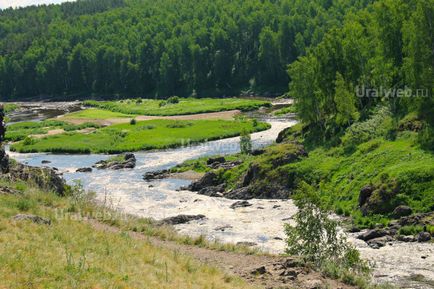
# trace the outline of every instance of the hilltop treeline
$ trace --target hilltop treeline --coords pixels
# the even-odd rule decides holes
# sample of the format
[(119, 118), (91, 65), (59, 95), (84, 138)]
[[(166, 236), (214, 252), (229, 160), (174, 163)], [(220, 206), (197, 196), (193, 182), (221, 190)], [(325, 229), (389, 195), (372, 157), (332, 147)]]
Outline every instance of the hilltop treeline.
[(374, 0), (348, 0), (342, 1), (320, 0), (251, 0), (203, 0), (199, 1), (183, 0), (83, 0), (66, 4), (4, 10), (0, 12), (0, 95), (4, 100), (41, 95), (88, 95), (92, 93), (103, 95), (119, 94), (162, 97), (172, 95), (224, 95), (243, 89), (286, 90), (289, 79), (286, 71), (287, 66), (312, 47), (318, 45), (330, 29), (340, 27), (346, 14), (360, 10)]

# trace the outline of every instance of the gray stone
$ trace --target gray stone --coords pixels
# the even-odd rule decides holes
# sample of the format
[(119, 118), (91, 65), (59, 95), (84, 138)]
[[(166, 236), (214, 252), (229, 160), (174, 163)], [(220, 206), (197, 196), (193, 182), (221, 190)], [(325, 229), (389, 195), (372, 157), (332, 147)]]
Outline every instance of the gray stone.
[(239, 208), (252, 206), (252, 204), (247, 201), (238, 201), (234, 203), (229, 207), (233, 209)]
[(175, 225), (188, 223), (188, 222), (196, 220), (201, 220), (207, 218), (203, 215), (177, 215), (177, 216), (166, 218), (157, 223), (159, 223), (161, 225)]
[(387, 233), (385, 230), (379, 229), (374, 229), (372, 230), (368, 230), (367, 232), (360, 234), (357, 238), (365, 241), (369, 241), (369, 240), (382, 237), (387, 235)]
[(412, 214), (412, 209), (408, 206), (400, 205), (394, 209), (393, 213), (392, 213), (395, 218), (398, 218), (408, 216)]
[(14, 215), (13, 220), (18, 221), (30, 221), (36, 223), (36, 224), (51, 225), (51, 220), (49, 219), (34, 215), (20, 214), (19, 214), (15, 216)]
[(77, 172), (84, 173), (88, 172), (92, 172), (92, 168), (80, 168), (75, 171)]
[(420, 242), (427, 242), (431, 240), (431, 236), (429, 232), (420, 232), (417, 236), (417, 241)]

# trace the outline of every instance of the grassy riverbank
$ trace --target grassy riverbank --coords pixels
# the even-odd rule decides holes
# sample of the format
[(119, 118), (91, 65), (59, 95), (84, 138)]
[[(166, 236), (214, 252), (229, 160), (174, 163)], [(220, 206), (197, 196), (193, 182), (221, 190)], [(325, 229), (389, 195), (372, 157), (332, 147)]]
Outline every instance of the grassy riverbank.
[[(0, 244), (0, 273), (1, 285), (10, 288), (110, 288), (114, 286), (118, 288), (190, 288), (251, 288), (239, 279), (225, 274), (212, 267), (201, 264), (189, 257), (163, 247), (157, 247), (144, 238), (133, 238), (127, 230), (133, 227), (149, 235), (169, 236), (171, 231), (167, 228), (152, 227), (148, 221), (135, 219), (108, 211), (104, 211), (91, 202), (91, 197), (78, 190), (69, 196), (60, 197), (50, 192), (41, 191), (28, 183), (0, 181), (1, 190), (7, 187), (15, 191), (15, 194), (0, 194), (0, 229), (1, 233)], [(96, 230), (86, 219), (81, 220), (78, 216), (86, 216), (99, 218), (99, 222), (106, 223), (119, 227), (121, 231)], [(34, 214), (51, 220), (51, 225), (38, 224), (27, 221), (12, 220), (16, 214)]]
[(241, 131), (254, 132), (264, 130), (269, 128), (269, 124), (250, 120), (235, 120), (231, 121), (217, 120), (194, 120), (190, 121), (170, 120), (152, 120), (148, 121), (142, 121), (135, 124), (119, 124), (99, 129), (91, 133), (85, 134), (78, 132), (73, 132), (50, 136), (40, 139), (27, 138), (23, 141), (12, 145), (11, 150), (24, 153), (35, 152), (78, 153), (116, 153), (155, 149), (160, 149), (176, 147), (209, 140), (213, 140), (231, 137), (240, 135)]
[[(257, 156), (236, 155), (225, 158), (230, 161), (243, 160), (242, 164), (230, 170), (218, 170), (217, 173), (226, 185), (226, 189), (232, 189), (240, 186), (249, 168), (256, 167), (251, 186), (257, 191), (266, 191), (274, 185), (281, 185), (291, 192), (295, 192), (301, 183), (305, 183), (319, 193), (323, 205), (335, 211), (337, 214), (351, 218), (356, 226), (363, 228), (372, 227), (378, 224), (388, 224), (394, 217), (393, 210), (400, 205), (409, 206), (414, 213), (432, 212), (434, 208), (434, 154), (420, 147), (417, 132), (407, 130), (402, 126), (392, 140), (388, 135), (390, 130), (380, 126), (369, 126), (371, 131), (363, 129), (364, 137), (359, 136), (355, 137), (356, 132), (348, 130), (343, 136), (340, 145), (314, 145), (310, 143), (309, 136), (302, 133), (302, 125), (299, 124), (287, 131), (280, 143), (267, 148), (264, 154)], [(190, 161), (172, 170), (176, 171), (193, 170), (203, 172), (211, 170), (206, 164), (206, 158)], [(285, 161), (293, 150), (294, 142), (304, 144), (308, 148), (308, 156), (292, 161)], [(374, 188), (371, 197), (362, 205), (359, 200), (360, 192), (366, 185)], [(359, 125), (371, 124), (369, 120)], [(434, 231), (434, 227), (428, 226), (428, 230)], [(422, 231), (423, 227), (413, 228)], [(384, 125), (391, 124), (385, 120)]]
[(169, 100), (134, 99), (117, 101), (84, 101), (85, 105), (124, 114), (159, 116), (186, 115), (191, 114), (235, 110), (248, 111), (257, 109), (263, 106), (268, 106), (271, 104), (266, 101), (252, 99), (230, 98), (218, 99), (220, 98), (202, 98), (198, 99), (194, 98), (175, 98), (175, 100)]

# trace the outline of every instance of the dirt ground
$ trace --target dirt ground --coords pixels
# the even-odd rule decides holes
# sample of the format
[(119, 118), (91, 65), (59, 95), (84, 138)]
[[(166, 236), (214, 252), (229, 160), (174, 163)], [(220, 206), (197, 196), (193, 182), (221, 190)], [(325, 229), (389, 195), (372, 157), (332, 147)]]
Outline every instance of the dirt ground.
[[(283, 289), (288, 288), (317, 289), (321, 288), (340, 289), (345, 289), (354, 288), (338, 281), (326, 278), (319, 273), (305, 267), (300, 266), (297, 258), (290, 257), (263, 255), (249, 255), (240, 253), (220, 251), (188, 245), (181, 244), (171, 241), (162, 240), (154, 237), (149, 237), (136, 232), (128, 232), (131, 237), (136, 239), (150, 241), (154, 246), (162, 247), (189, 256), (202, 263), (213, 266), (218, 268), (227, 274), (241, 278), (255, 287), (269, 289)], [(89, 221), (92, 226), (96, 229), (116, 233), (120, 232), (119, 228), (100, 223), (96, 221)]]

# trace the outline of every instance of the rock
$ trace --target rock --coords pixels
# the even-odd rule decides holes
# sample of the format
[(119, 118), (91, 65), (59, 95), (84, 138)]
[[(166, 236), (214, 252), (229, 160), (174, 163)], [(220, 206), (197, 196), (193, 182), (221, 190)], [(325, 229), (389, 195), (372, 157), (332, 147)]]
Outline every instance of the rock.
[(423, 213), (415, 214), (410, 216), (402, 217), (399, 220), (399, 225), (402, 226), (411, 226), (422, 225), (420, 226), (429, 225), (434, 225), (434, 212), (431, 212), (427, 213)]
[(253, 197), (249, 187), (243, 187), (241, 188), (235, 189), (231, 191), (224, 193), (224, 197), (230, 199), (238, 199), (245, 200), (252, 199)]
[(209, 158), (207, 161), (207, 165), (209, 166), (215, 164), (220, 164), (226, 162), (226, 159), (223, 157), (217, 157), (213, 158)]
[(256, 156), (257, 156), (261, 155), (265, 153), (265, 149), (256, 149), (252, 151), (251, 154), (251, 155)]
[(197, 192), (207, 187), (216, 186), (220, 184), (218, 177), (216, 173), (212, 171), (208, 172), (202, 177), (202, 178), (197, 181), (192, 183), (188, 186), (188, 190), (193, 191), (197, 191)]
[(398, 241), (405, 242), (415, 242), (416, 240), (417, 239), (413, 236), (398, 235), (396, 238)]
[(246, 201), (238, 201), (234, 203), (229, 207), (233, 209), (239, 208), (252, 206), (253, 205)]
[(23, 221), (27, 220), (33, 222), (37, 224), (50, 225), (51, 225), (51, 220), (49, 219), (34, 215), (19, 214), (15, 216), (14, 215), (13, 220), (18, 221)]
[(262, 275), (267, 273), (267, 271), (265, 267), (266, 266), (263, 266), (259, 267), (251, 271), (251, 274), (256, 275)]
[(358, 200), (359, 206), (360, 207), (362, 207), (366, 202), (372, 194), (373, 190), (374, 192), (374, 187), (370, 185), (366, 185), (368, 186), (364, 186), (360, 191)]
[(311, 280), (306, 280), (304, 283), (304, 288), (309, 289), (319, 289), (324, 288), (324, 286), (321, 280), (315, 279)]
[(244, 241), (240, 241), (242, 242), (237, 242), (236, 245), (250, 247), (255, 246), (258, 244), (254, 242)]
[(203, 215), (179, 215), (177, 216), (166, 218), (157, 223), (161, 224), (159, 225), (175, 225), (187, 223), (191, 221), (197, 220), (201, 220), (207, 218)]
[(387, 242), (393, 241), (391, 240), (393, 239), (389, 236), (385, 236), (383, 237), (372, 239), (367, 241), (367, 243), (370, 247), (374, 249), (378, 249), (385, 246)]
[(417, 241), (420, 242), (427, 242), (431, 240), (431, 236), (429, 232), (420, 232), (417, 236)]
[(359, 235), (357, 238), (362, 240), (364, 241), (368, 241), (372, 239), (379, 238), (387, 235), (387, 233), (385, 230), (379, 229), (373, 229)]
[(170, 171), (168, 170), (160, 170), (158, 171), (148, 172), (143, 175), (143, 179), (147, 181), (158, 179), (163, 179), (169, 177), (170, 173)]
[(110, 169), (114, 170), (127, 169), (131, 169), (135, 167), (136, 165), (136, 159), (134, 154), (130, 153), (127, 153), (123, 155), (123, 160), (119, 161), (115, 160), (113, 161), (107, 160), (109, 161), (100, 161), (96, 163), (93, 167), (99, 169)]
[(17, 195), (22, 193), (19, 191), (6, 186), (0, 186), (0, 195)]
[(361, 231), (360, 229), (354, 226), (352, 227), (348, 230), (350, 233), (357, 233)]
[(217, 231), (221, 231), (223, 232), (227, 230), (227, 229), (231, 229), (234, 227), (230, 225), (223, 225), (225, 226), (220, 226), (215, 228), (214, 230)]
[(219, 184), (221, 185), (206, 187), (202, 189), (198, 192), (199, 194), (208, 196), (213, 197), (221, 197), (223, 196), (222, 192), (223, 193), (225, 189), (225, 184)]
[(275, 205), (272, 207), (272, 209), (276, 209), (282, 207), (279, 205)]
[(392, 215), (396, 218), (398, 218), (408, 216), (412, 214), (412, 209), (408, 206), (401, 205), (397, 207), (396, 207), (393, 212)]
[(283, 240), (283, 238), (279, 237), (273, 237), (273, 240)]
[(0, 148), (0, 169), (3, 174), (5, 174), (9, 172), (9, 156), (8, 156), (3, 148)]
[(48, 164), (52, 162), (47, 160), (43, 160), (42, 159), (41, 164)]
[(88, 168), (79, 168), (75, 171), (81, 173), (92, 172), (92, 168), (86, 167)]
[(13, 181), (20, 180), (33, 183), (42, 189), (55, 192), (59, 195), (63, 195), (65, 193), (66, 185), (65, 180), (54, 170), (50, 168), (42, 167), (44, 168), (37, 167), (33, 167), (26, 165), (20, 164), (10, 165), (8, 175), (6, 176), (9, 180)]

